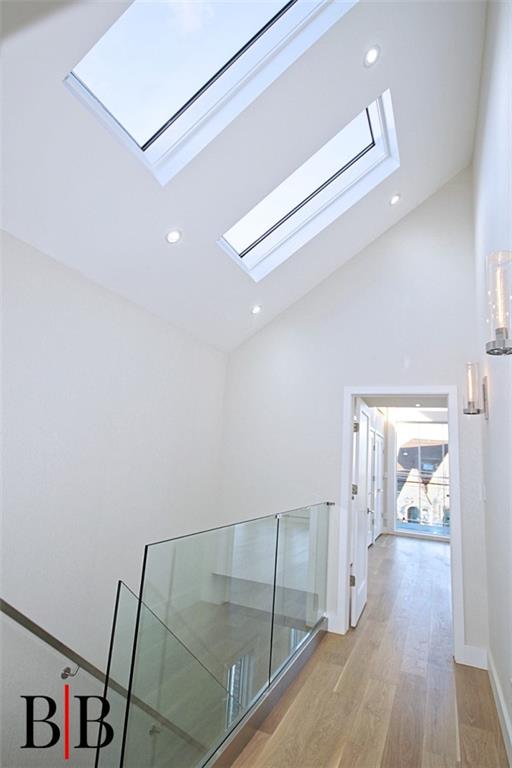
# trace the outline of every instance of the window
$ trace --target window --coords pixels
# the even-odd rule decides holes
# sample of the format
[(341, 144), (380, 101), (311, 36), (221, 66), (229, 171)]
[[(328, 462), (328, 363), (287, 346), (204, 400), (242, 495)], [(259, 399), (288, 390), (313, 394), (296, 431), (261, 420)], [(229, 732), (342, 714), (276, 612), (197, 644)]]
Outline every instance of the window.
[(395, 427), (397, 444), (396, 459), (396, 530), (449, 537), (450, 533), (450, 481), (448, 427), (448, 423), (410, 422), (398, 422)]
[(172, 0), (136, 0), (73, 69), (65, 81), (152, 170), (163, 185), (211, 140), (299, 56), (353, 6), (357, 0), (338, 2), (331, 0), (245, 0), (234, 3), (219, 0), (176, 2)]
[(253, 36), (272, 24), (287, 7), (281, 8), (283, 0), (261, 3), (218, 3), (214, 5), (202, 2), (143, 2), (136, 0), (132, 5), (74, 69), (73, 73), (96, 97), (142, 149), (147, 148), (166, 124), (171, 123), (225, 70)]
[(366, 194), (398, 167), (399, 161), (390, 94), (389, 90), (354, 119), (226, 232), (218, 242), (256, 282), (261, 279)]
[(251, 700), (250, 693), (252, 689), (254, 666), (254, 656), (246, 654), (238, 659), (228, 670), (227, 681), (227, 690), (229, 695), (226, 708), (226, 727), (229, 728), (251, 704)]

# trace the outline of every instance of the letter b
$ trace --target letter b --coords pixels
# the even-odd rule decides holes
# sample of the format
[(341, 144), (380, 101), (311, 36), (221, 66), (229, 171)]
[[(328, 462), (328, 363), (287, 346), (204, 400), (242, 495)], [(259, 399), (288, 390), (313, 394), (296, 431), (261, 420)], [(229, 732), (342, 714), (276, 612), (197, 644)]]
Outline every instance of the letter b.
[[(75, 696), (74, 698), (79, 700), (80, 708), (80, 715), (79, 719), (80, 725), (80, 740), (75, 748), (94, 748), (98, 746), (101, 748), (110, 744), (114, 736), (113, 727), (104, 721), (110, 710), (109, 702), (104, 697), (98, 696)], [(91, 719), (88, 718), (88, 701), (91, 699), (96, 699), (101, 702), (101, 711), (99, 717)], [(95, 722), (99, 723), (98, 744), (89, 745), (88, 740), (88, 723)], [(100, 738), (103, 732), (105, 734), (102, 742)]]
[[(59, 741), (60, 735), (60, 728), (54, 723), (49, 720), (56, 714), (57, 705), (51, 697), (40, 695), (38, 696), (21, 696), (21, 698), (26, 700), (26, 744), (20, 748), (34, 748), (41, 749), (53, 747)], [(34, 722), (46, 723), (51, 730), (51, 738), (49, 742), (45, 744), (35, 744), (34, 737)], [(34, 703), (36, 699), (44, 699), (48, 704), (48, 712), (46, 716), (41, 718), (35, 718), (34, 713)]]

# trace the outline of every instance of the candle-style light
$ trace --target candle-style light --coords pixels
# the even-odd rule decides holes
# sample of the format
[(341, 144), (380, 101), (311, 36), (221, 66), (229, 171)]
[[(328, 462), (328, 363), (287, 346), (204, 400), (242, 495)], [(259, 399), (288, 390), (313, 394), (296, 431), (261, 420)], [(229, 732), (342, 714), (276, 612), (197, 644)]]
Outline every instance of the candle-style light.
[(486, 345), (486, 353), (494, 355), (512, 354), (511, 324), (512, 304), (512, 251), (502, 251), (493, 252), (488, 259), (488, 282), (489, 316), (492, 338)]
[(466, 393), (465, 406), (463, 410), (464, 414), (471, 415), (476, 415), (482, 413), (482, 410), (480, 406), (480, 386), (478, 364), (473, 362), (468, 362), (466, 365)]

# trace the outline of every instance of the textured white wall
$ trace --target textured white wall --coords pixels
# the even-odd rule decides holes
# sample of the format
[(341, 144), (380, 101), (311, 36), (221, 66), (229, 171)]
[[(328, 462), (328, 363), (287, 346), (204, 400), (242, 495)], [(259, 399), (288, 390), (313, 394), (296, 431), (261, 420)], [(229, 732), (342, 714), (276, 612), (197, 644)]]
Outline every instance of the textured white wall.
[(137, 590), (144, 544), (211, 525), (219, 519), (218, 485), (225, 361), (224, 355), (194, 340), (154, 316), (94, 284), (8, 235), (3, 240), (3, 415), (4, 441), (3, 598), (98, 666), (104, 669), (117, 579), (121, 578)]
[[(224, 501), (233, 518), (275, 512), (325, 499), (340, 501), (342, 410), (343, 387), (349, 385), (385, 386), (453, 384), (463, 385), (465, 361), (476, 356), (473, 253), (474, 249), (470, 174), (465, 171), (236, 351), (229, 359), (226, 395)], [(465, 594), (466, 644), (486, 646), (485, 550), (481, 494), (481, 463), (479, 424), (460, 418), (461, 486)]]
[[(479, 312), (479, 350), (483, 351), (488, 334), (486, 322), (486, 258), (493, 250), (512, 249), (512, 4), (503, 2), (491, 2), (488, 6), (488, 22), (474, 168), (476, 266)], [(486, 529), (489, 602), (489, 661), (496, 678), (508, 723), (509, 754), (512, 762), (512, 503), (512, 356), (497, 358), (482, 354), (483, 372), (488, 375), (489, 387), (490, 415), (488, 423), (483, 423), (484, 443), (484, 478), (486, 490)]]

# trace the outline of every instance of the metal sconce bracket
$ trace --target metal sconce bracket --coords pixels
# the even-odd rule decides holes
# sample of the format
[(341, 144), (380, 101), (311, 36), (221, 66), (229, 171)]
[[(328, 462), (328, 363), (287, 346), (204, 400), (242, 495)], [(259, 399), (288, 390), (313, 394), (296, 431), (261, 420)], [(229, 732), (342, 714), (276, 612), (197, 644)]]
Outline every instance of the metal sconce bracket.
[(484, 416), (487, 422), (489, 419), (489, 409), (488, 386), (488, 377), (484, 376), (482, 381), (483, 399), (483, 410)]
[(507, 328), (498, 328), (496, 331), (496, 339), (486, 343), (486, 353), (494, 356), (498, 356), (512, 354), (512, 342), (509, 338)]
[(483, 413), (482, 409), (475, 407), (474, 403), (469, 402), (471, 403), (468, 403), (468, 407), (463, 409), (463, 413), (467, 415), (477, 415)]

